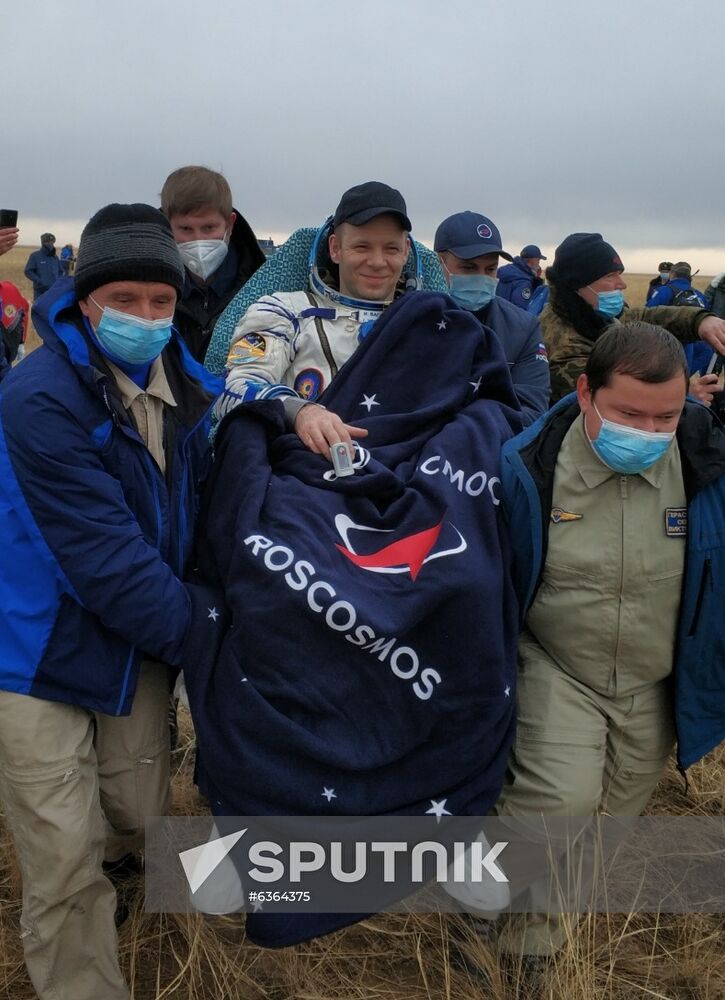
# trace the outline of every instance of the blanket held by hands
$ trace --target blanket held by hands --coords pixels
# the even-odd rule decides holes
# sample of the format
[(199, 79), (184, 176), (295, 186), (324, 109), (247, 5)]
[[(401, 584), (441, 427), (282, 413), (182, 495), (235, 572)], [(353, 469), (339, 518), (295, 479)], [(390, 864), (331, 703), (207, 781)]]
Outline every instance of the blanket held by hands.
[(374, 814), (485, 815), (498, 797), (513, 733), (517, 619), (500, 504), (499, 457), (502, 444), (521, 427), (503, 352), (494, 334), (440, 293), (412, 292), (390, 306), (320, 400), (347, 423), (368, 430), (355, 449), (355, 475), (337, 479), (329, 461), (310, 452), (294, 434), (286, 432), (279, 402), (244, 404), (229, 416), (219, 431), (215, 469), (202, 518), (199, 571), (226, 593), (227, 610), (210, 609), (210, 617), (230, 622), (216, 663), (201, 663), (186, 678), (198, 738), (200, 786), (210, 795), (213, 810), (229, 815)]

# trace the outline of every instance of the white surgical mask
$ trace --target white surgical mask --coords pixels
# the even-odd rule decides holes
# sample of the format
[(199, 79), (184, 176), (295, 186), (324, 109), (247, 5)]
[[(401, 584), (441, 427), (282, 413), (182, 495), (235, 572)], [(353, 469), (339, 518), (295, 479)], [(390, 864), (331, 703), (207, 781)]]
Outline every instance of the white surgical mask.
[(228, 245), (225, 239), (210, 239), (208, 240), (195, 240), (178, 244), (178, 248), (185, 266), (193, 275), (205, 281), (221, 266), (228, 252)]

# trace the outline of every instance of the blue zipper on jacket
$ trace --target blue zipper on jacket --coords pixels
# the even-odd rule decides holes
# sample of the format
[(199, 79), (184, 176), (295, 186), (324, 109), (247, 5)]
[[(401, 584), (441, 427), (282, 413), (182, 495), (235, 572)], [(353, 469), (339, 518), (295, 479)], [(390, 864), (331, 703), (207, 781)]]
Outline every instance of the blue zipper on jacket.
[(521, 625), (531, 605), (542, 568), (543, 550), (542, 512), (540, 498), (534, 482), (518, 451), (508, 454), (507, 459), (526, 496), (530, 515), (529, 526), (531, 533), (532, 557), (525, 597), (521, 604), (520, 611)]
[(158, 470), (149, 452), (145, 449), (144, 458), (149, 469), (152, 487), (156, 517), (157, 534), (156, 539), (156, 547), (161, 555), (161, 540), (162, 528), (161, 507), (158, 490), (157, 474)]
[(186, 503), (187, 487), (189, 472), (187, 449), (188, 435), (182, 446), (182, 478), (179, 501), (179, 521), (177, 533), (177, 563), (179, 575), (183, 574), (184, 568), (184, 561), (183, 554), (186, 546), (187, 522), (185, 505)]
[[(156, 469), (149, 453), (146, 452), (145, 459), (150, 471), (156, 516), (157, 533), (156, 540), (156, 548), (160, 553), (161, 535), (161, 511), (158, 493), (158, 485), (156, 479)], [(120, 696), (116, 708), (116, 716), (121, 713), (126, 696), (132, 668), (135, 659), (136, 647), (132, 646), (130, 650), (124, 673)]]

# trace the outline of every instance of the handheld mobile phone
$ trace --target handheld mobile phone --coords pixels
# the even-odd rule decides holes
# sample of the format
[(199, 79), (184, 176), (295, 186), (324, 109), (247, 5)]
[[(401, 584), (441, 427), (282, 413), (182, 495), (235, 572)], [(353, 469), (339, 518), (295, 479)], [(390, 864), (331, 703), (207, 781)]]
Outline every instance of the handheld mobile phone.
[(719, 376), (722, 371), (725, 364), (725, 355), (720, 354), (714, 351), (707, 368), (706, 374), (714, 374)]
[(345, 443), (340, 441), (332, 444), (330, 448), (332, 463), (338, 478), (353, 475), (355, 471), (349, 449)]
[(18, 213), (17, 210), (4, 209), (0, 209), (0, 228), (17, 228)]

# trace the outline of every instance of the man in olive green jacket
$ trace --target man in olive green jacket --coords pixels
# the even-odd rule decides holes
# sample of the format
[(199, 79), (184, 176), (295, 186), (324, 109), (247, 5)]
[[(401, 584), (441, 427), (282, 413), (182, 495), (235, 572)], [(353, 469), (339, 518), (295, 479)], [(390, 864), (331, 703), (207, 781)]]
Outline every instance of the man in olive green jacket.
[[(598, 233), (576, 233), (567, 236), (557, 249), (553, 264), (546, 272), (550, 290), (549, 303), (541, 314), (541, 327), (549, 358), (552, 393), (552, 404), (572, 392), (598, 337), (614, 323), (644, 321), (665, 328), (684, 344), (699, 338), (721, 353), (725, 353), (725, 321), (705, 309), (684, 309), (676, 307), (630, 308), (625, 305), (624, 296), (623, 264), (616, 250)], [(717, 387), (717, 377), (705, 375), (691, 383), (690, 392), (708, 406)]]

